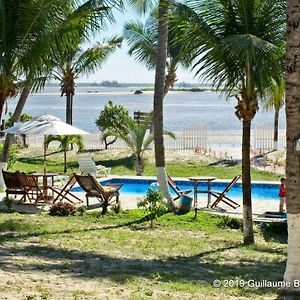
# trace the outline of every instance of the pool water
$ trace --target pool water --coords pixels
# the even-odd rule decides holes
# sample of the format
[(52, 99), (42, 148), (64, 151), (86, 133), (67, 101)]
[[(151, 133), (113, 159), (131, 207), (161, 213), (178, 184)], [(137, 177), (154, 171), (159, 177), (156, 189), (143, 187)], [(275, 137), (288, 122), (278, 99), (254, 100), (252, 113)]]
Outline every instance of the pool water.
[[(120, 194), (134, 194), (137, 196), (144, 196), (152, 183), (156, 182), (155, 180), (139, 179), (123, 179), (116, 178), (107, 180), (101, 182), (102, 185), (113, 184), (124, 184), (120, 190)], [(280, 185), (276, 184), (252, 183), (252, 200), (278, 200), (278, 194), (279, 186)], [(242, 199), (242, 183), (236, 183), (227, 194), (230, 198), (238, 200)], [(176, 183), (181, 190), (193, 189), (193, 182), (187, 181), (176, 181)], [(221, 192), (224, 190), (228, 183), (215, 181), (212, 184), (212, 189)], [(198, 189), (207, 189), (207, 183), (203, 182), (198, 182)], [(76, 187), (71, 190), (77, 192), (82, 192), (81, 187)], [(171, 193), (175, 195), (175, 193), (170, 188)], [(193, 196), (193, 190), (189, 195)], [(204, 197), (200, 193), (199, 198)]]

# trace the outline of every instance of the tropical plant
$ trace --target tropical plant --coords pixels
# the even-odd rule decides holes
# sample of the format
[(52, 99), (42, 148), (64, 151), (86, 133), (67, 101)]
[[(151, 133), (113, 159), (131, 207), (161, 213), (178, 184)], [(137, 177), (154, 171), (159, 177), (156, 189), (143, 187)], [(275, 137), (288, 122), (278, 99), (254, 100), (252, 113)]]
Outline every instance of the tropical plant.
[(52, 75), (55, 79), (60, 81), (61, 91), (61, 96), (66, 96), (66, 123), (72, 124), (73, 97), (75, 93), (76, 79), (81, 75), (89, 74), (96, 71), (105, 61), (109, 56), (112, 53), (121, 45), (122, 39), (117, 37), (115, 37), (101, 44), (99, 43), (85, 50), (81, 49), (79, 46), (82, 41), (82, 39), (73, 47), (63, 48), (62, 51), (57, 51), (55, 56), (51, 58), (54, 68), (52, 71)]
[(150, 223), (150, 228), (154, 228), (154, 222), (160, 215), (166, 211), (166, 207), (163, 201), (164, 196), (161, 192), (156, 190), (151, 186), (147, 191), (146, 196), (139, 202), (138, 202), (137, 206), (144, 209), (146, 213), (149, 213)]
[(45, 138), (44, 145), (47, 149), (49, 145), (49, 144), (54, 141), (56, 141), (60, 142), (60, 147), (64, 153), (64, 172), (67, 172), (67, 151), (70, 144), (74, 144), (78, 146), (79, 151), (83, 150), (84, 146), (82, 137), (79, 135), (49, 135)]
[[(105, 131), (114, 129), (118, 130), (122, 130), (123, 126), (124, 123), (125, 125), (130, 117), (128, 111), (124, 106), (120, 105), (115, 105), (112, 101), (108, 101), (108, 103), (106, 104), (96, 120), (95, 123), (99, 129), (102, 133), (105, 133)], [(105, 144), (105, 149), (107, 149), (109, 145), (113, 144), (113, 143), (118, 139), (114, 136), (112, 140), (108, 140), (108, 136), (104, 134), (102, 134), (101, 138)]]
[(282, 109), (284, 105), (285, 99), (285, 81), (283, 75), (279, 83), (273, 82), (272, 85), (269, 90), (267, 96), (267, 100), (264, 104), (264, 108), (267, 110), (274, 109), (274, 150), (278, 150), (278, 141), (279, 119), (279, 115), (280, 109)]
[[(119, 0), (91, 0), (83, 2), (79, 0), (58, 0), (47, 2), (43, 1), (23, 0), (1, 1), (0, 34), (0, 52), (1, 56), (0, 67), (0, 121), (4, 102), (9, 98), (15, 96), (19, 90), (20, 96), (12, 118), (13, 123), (18, 121), (30, 92), (43, 87), (48, 77), (44, 75), (49, 73), (53, 65), (50, 63), (54, 54), (68, 47), (74, 48), (74, 44), (84, 37), (88, 38), (90, 32), (101, 29), (105, 20), (111, 18), (111, 7), (120, 4)], [(6, 162), (8, 158), (9, 147), (12, 141), (12, 135), (7, 133), (1, 158), (1, 162)]]
[[(133, 56), (135, 60), (144, 64), (150, 70), (155, 69), (158, 54), (157, 47), (158, 29), (157, 8), (150, 17), (148, 17), (144, 23), (140, 21), (134, 22), (126, 23), (124, 29), (124, 36), (130, 47), (128, 52), (130, 56)], [(179, 64), (186, 68), (190, 67), (192, 63), (191, 57), (193, 53), (187, 53), (183, 51), (183, 46), (176, 42), (176, 29), (169, 28), (168, 45), (166, 67), (166, 71), (164, 87), (164, 93), (167, 94), (170, 88), (172, 88), (177, 79), (176, 72)]]
[[(136, 161), (136, 172), (140, 177), (143, 173), (144, 167), (144, 155), (145, 151), (149, 149), (150, 144), (153, 142), (154, 138), (153, 134), (147, 134), (147, 130), (153, 116), (153, 113), (149, 113), (142, 122), (136, 123), (130, 116), (127, 120), (126, 123), (124, 123), (122, 128), (116, 128), (108, 130), (103, 133), (103, 137), (108, 136), (114, 136), (124, 141), (127, 145), (132, 151), (135, 157)], [(168, 131), (164, 131), (164, 135), (165, 134), (173, 138), (175, 138), (174, 134)]]
[(237, 102), (235, 115), (242, 121), (243, 130), (242, 137), (242, 178), (243, 184), (244, 244), (250, 244), (254, 243), (252, 216), (250, 161), (250, 143), (251, 123), (258, 109), (259, 97), (265, 95), (266, 91), (271, 85), (273, 81), (279, 83), (282, 67), (282, 63), (280, 50), (284, 41), (285, 27), (285, 0), (229, 0), (223, 1), (219, 0), (203, 1), (189, 1), (188, 5), (178, 4), (178, 17), (173, 21), (178, 25), (179, 35), (186, 46), (186, 51), (196, 51), (195, 60), (193, 67), (197, 75), (205, 80), (209, 80), (227, 95), (236, 94)]
[(295, 41), (300, 40), (299, 21), (299, 1), (295, 0), (288, 0), (287, 14), (286, 63), (285, 69), (286, 73), (286, 107), (287, 129), (286, 137), (287, 147), (286, 170), (286, 183), (287, 195), (286, 199), (288, 216), (288, 251), (286, 267), (284, 278), (286, 281), (292, 283), (292, 288), (298, 289), (299, 286), (293, 286), (299, 279), (300, 275), (299, 271), (300, 267), (299, 253), (300, 241), (299, 237), (300, 231), (300, 166), (299, 153), (295, 153), (295, 141), (299, 139), (300, 127), (300, 100), (299, 96), (300, 72), (300, 63), (299, 65), (300, 49)]

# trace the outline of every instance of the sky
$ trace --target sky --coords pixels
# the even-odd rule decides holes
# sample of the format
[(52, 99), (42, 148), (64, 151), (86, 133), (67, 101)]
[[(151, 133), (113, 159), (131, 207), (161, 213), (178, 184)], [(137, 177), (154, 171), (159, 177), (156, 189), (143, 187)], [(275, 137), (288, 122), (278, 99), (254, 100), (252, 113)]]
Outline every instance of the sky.
[[(115, 80), (124, 83), (150, 83), (154, 82), (154, 71), (150, 71), (141, 63), (135, 62), (134, 59), (127, 54), (129, 48), (126, 43), (126, 41), (124, 41), (121, 48), (112, 54), (100, 69), (93, 74), (90, 74), (88, 77), (84, 76), (79, 79), (80, 82), (101, 82), (105, 80)], [(103, 31), (100, 35), (95, 37), (95, 41), (102, 41), (106, 37), (110, 37), (116, 35), (122, 35), (124, 25), (126, 21), (134, 21), (143, 18), (131, 9), (127, 8), (126, 12), (122, 13), (117, 11), (113, 13), (116, 21), (114, 24), (109, 24), (107, 30)], [(196, 83), (197, 81), (190, 72), (179, 67), (177, 72), (178, 82)]]

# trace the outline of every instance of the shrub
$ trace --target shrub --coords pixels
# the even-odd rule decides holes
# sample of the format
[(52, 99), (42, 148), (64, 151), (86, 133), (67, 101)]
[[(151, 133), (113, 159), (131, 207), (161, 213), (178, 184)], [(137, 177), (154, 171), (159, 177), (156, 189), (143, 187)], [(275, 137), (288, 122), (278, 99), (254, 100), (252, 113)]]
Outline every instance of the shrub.
[(11, 211), (13, 202), (13, 198), (11, 197), (4, 197), (4, 200), (3, 198), (4, 203), (8, 209), (10, 211)]
[(146, 196), (137, 204), (139, 208), (140, 207), (144, 208), (145, 212), (149, 213), (150, 221), (150, 226), (152, 229), (154, 225), (154, 221), (165, 211), (166, 211), (166, 207), (162, 200), (164, 199), (163, 194), (159, 191), (154, 190), (151, 186), (147, 192)]
[[(9, 149), (9, 155), (7, 167), (9, 169), (17, 162), (18, 158), (18, 146), (16, 145), (11, 145)], [(3, 149), (3, 144), (0, 144), (0, 153), (2, 153)]]
[(72, 204), (67, 202), (59, 202), (54, 204), (50, 207), (49, 214), (53, 216), (63, 216), (74, 215), (76, 211), (76, 207)]
[(234, 218), (227, 216), (222, 216), (222, 217), (219, 223), (217, 223), (217, 226), (220, 228), (222, 228), (237, 229), (242, 230), (243, 228), (243, 221), (240, 219)]
[(81, 206), (77, 208), (76, 211), (80, 216), (83, 216), (84, 215), (86, 211), (86, 207), (85, 206)]

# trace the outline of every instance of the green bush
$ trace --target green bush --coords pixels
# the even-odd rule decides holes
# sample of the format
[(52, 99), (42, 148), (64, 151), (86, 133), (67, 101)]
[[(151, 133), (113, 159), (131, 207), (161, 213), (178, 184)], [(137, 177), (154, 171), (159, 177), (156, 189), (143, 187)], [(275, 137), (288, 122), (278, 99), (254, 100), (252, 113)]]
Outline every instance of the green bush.
[(12, 210), (13, 200), (13, 198), (11, 197), (4, 197), (3, 202), (4, 200), (4, 203), (10, 212)]
[(217, 223), (217, 226), (220, 228), (238, 229), (241, 230), (243, 229), (243, 221), (240, 219), (234, 218), (227, 216), (222, 216), (221, 220)]
[(140, 207), (144, 208), (145, 212), (149, 213), (150, 221), (150, 227), (153, 228), (154, 224), (154, 222), (163, 212), (167, 210), (166, 206), (165, 205), (162, 200), (164, 199), (163, 194), (159, 191), (157, 191), (150, 187), (147, 192), (146, 196), (137, 205), (140, 209)]
[[(7, 168), (9, 169), (17, 162), (18, 158), (18, 146), (16, 145), (11, 145), (9, 149), (9, 158), (7, 164), (8, 162), (8, 164)], [(3, 148), (3, 144), (0, 144), (0, 152), (2, 155)]]
[(50, 208), (49, 213), (52, 216), (63, 216), (74, 215), (76, 211), (76, 207), (70, 203), (61, 201), (63, 202), (54, 203)]

